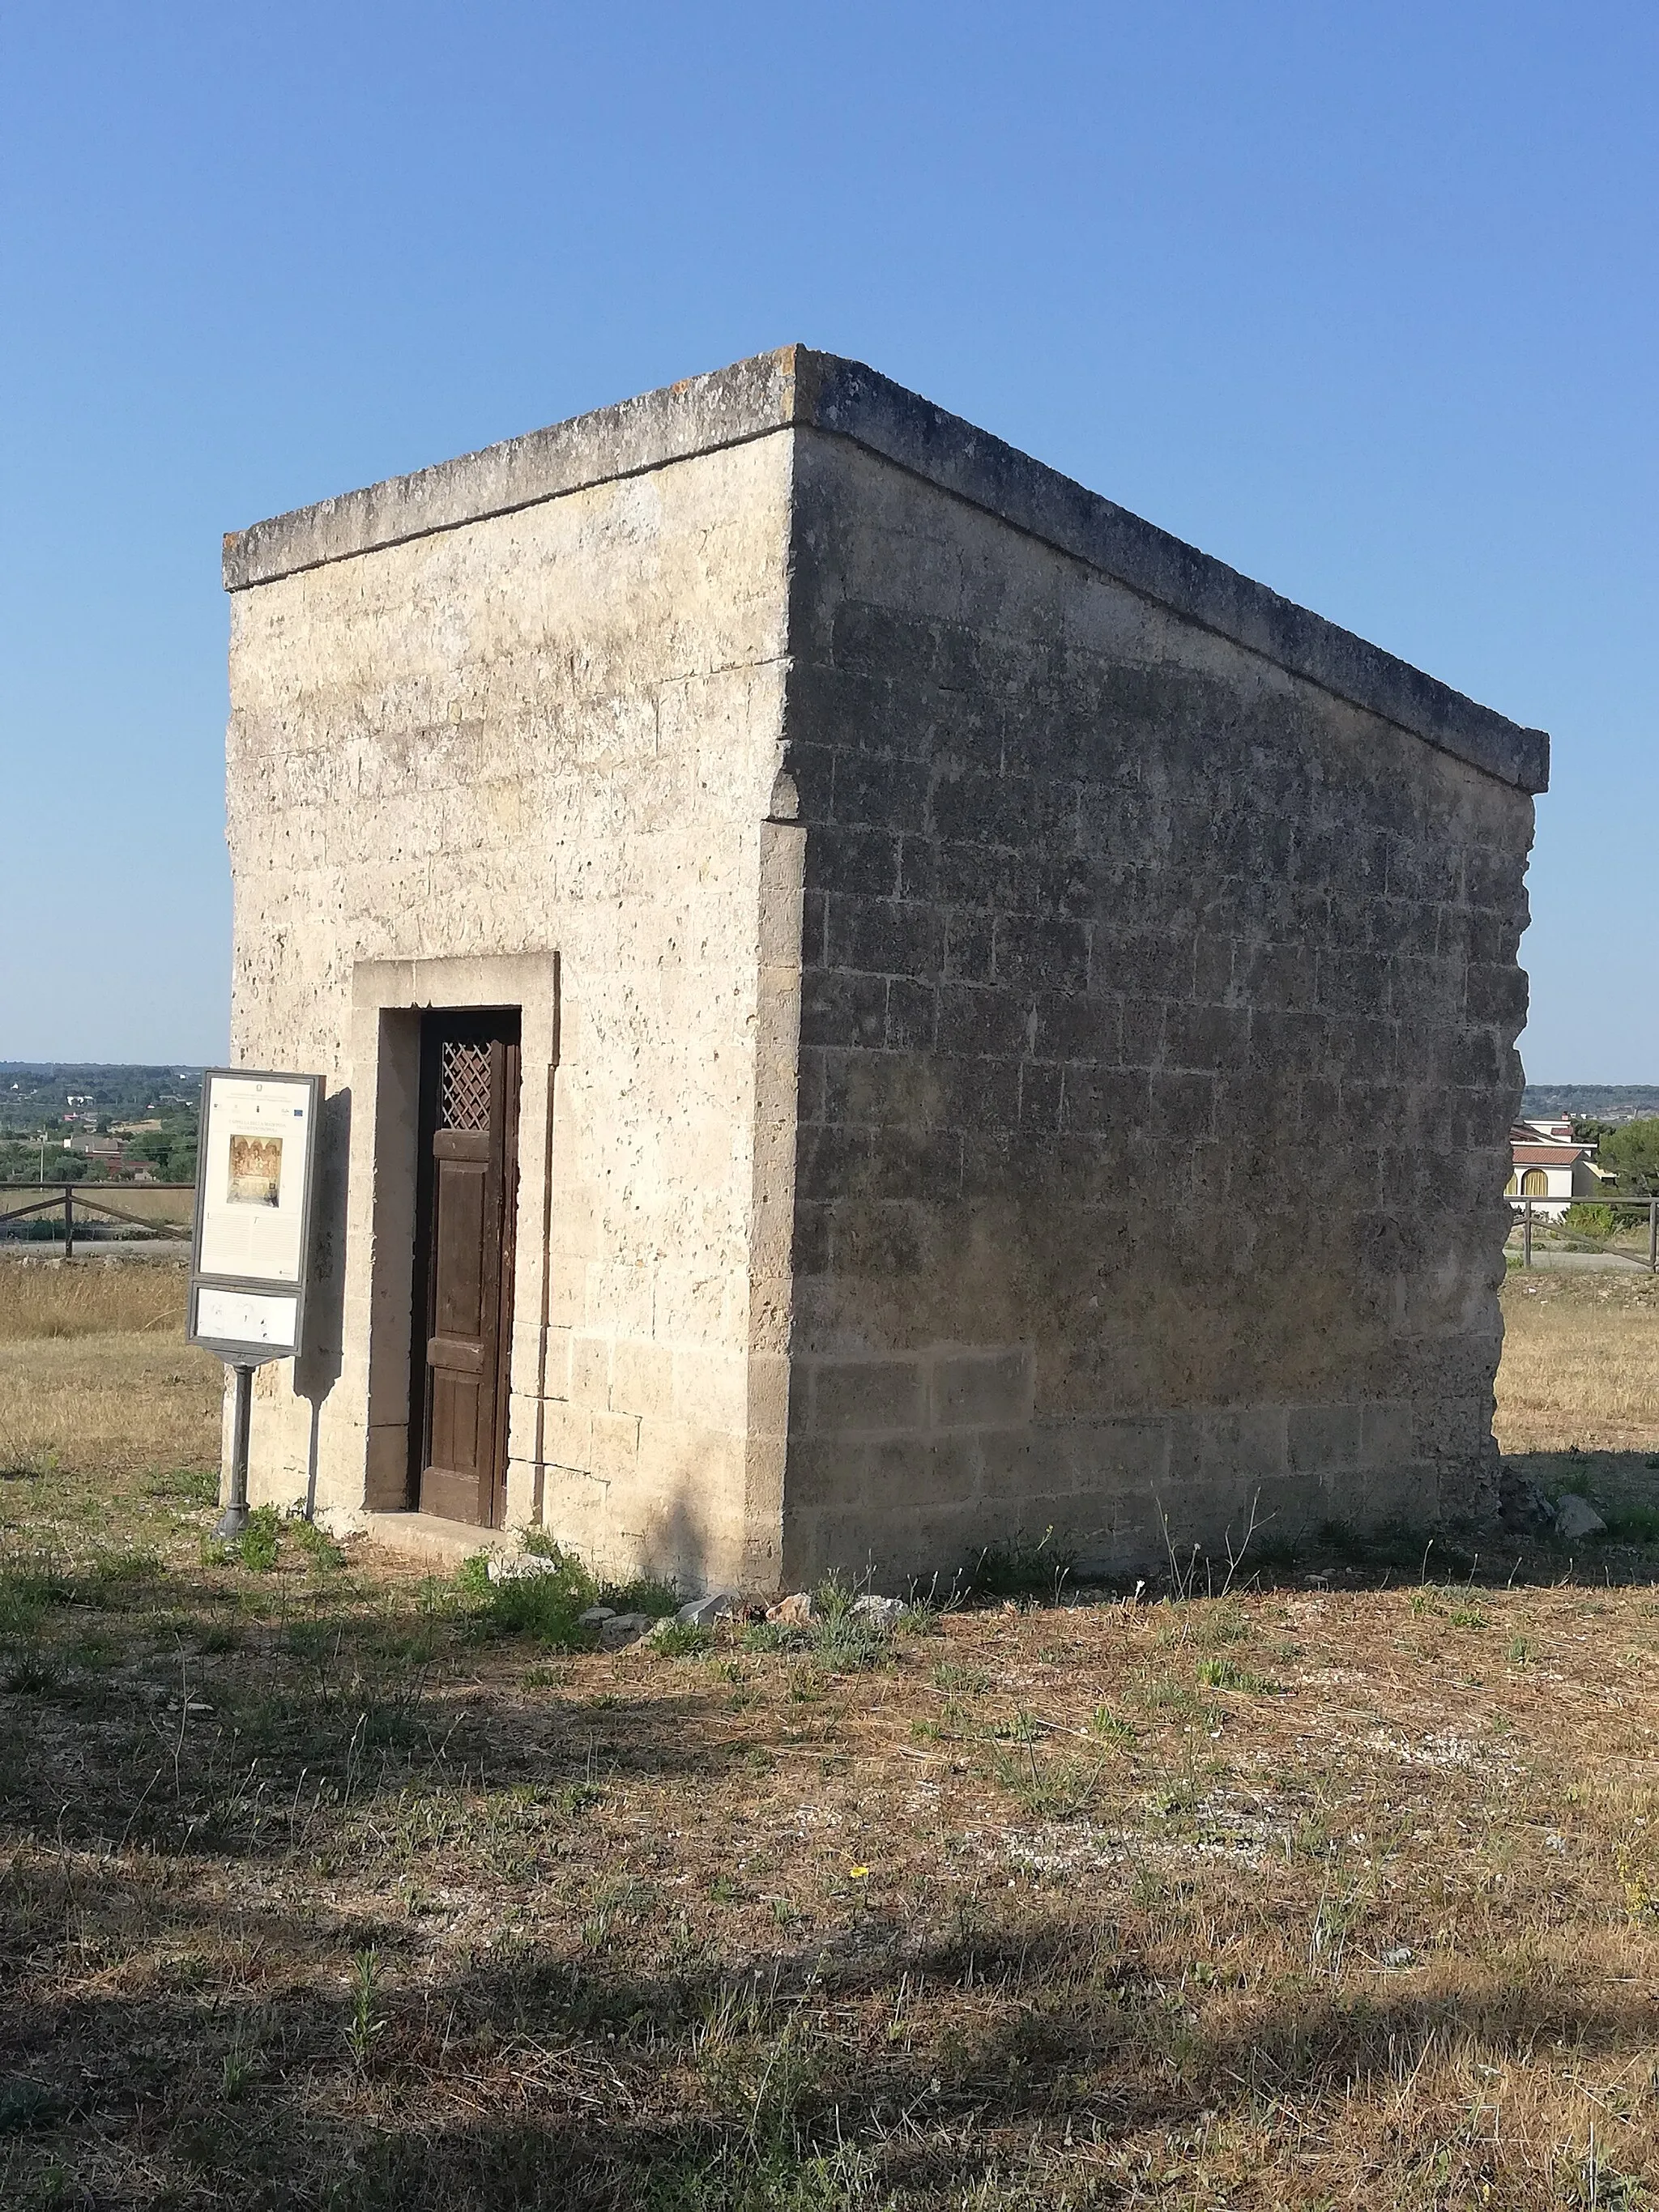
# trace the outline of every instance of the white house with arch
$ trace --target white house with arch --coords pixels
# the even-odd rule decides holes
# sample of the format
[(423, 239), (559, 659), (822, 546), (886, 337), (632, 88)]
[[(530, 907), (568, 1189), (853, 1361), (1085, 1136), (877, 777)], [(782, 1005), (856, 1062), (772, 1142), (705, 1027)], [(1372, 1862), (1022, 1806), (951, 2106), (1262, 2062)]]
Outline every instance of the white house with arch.
[(1512, 1170), (1505, 1194), (1512, 1200), (1531, 1199), (1533, 1218), (1559, 1222), (1572, 1202), (1595, 1201), (1602, 1185), (1615, 1179), (1595, 1164), (1595, 1144), (1577, 1139), (1570, 1118), (1560, 1116), (1516, 1121), (1511, 1127)]

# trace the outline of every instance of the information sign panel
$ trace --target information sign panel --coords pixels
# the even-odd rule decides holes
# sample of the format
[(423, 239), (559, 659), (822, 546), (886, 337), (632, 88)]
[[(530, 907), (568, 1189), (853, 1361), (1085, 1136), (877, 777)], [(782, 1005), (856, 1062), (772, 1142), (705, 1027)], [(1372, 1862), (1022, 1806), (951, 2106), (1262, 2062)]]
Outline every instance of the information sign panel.
[(321, 1078), (266, 1071), (210, 1070), (204, 1074), (188, 1334), (233, 1364), (258, 1364), (297, 1352), (302, 1331)]

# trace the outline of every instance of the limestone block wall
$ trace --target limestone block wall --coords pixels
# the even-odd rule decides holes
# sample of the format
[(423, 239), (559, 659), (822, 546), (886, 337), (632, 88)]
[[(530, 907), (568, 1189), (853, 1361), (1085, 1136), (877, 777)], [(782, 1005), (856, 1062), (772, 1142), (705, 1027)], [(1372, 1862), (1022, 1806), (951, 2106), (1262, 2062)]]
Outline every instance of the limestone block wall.
[(1240, 1537), (1254, 1510), (1272, 1533), (1480, 1510), (1496, 1475), (1491, 1433), (1509, 1121), (1516, 1102), (1526, 982), (1516, 964), (1533, 809), (1527, 792), (1145, 595), (848, 437), (798, 433), (787, 759), (807, 829), (790, 1436), (784, 1548), (789, 1579), (872, 1565), (884, 1576), (956, 1564), (979, 1545), (1052, 1526), (1097, 1566), (1136, 1565), (1184, 1542)]
[(837, 1567), (896, 1581), (1049, 1527), (1097, 1568), (1318, 1522), (1479, 1512), (1489, 1496), (1508, 1127), (1518, 1095), (1525, 863), (1548, 744), (849, 362), (790, 349), (247, 531), (226, 548), (233, 611), (228, 816), (235, 898), (234, 1058), (327, 1077), (313, 1341), (299, 1362), (263, 1370), (254, 1416), (254, 1495), (362, 1510), (406, 1502), (415, 1041), (423, 1005), (520, 1004), (525, 1015), (507, 1517), (543, 1522), (605, 1567), (765, 1590)]
[(251, 533), (256, 580), (234, 576), (228, 815), (235, 902), (232, 1055), (239, 1063), (320, 1069), (331, 1093), (319, 1253), (318, 1342), (306, 1360), (262, 1370), (253, 1423), (253, 1496), (355, 1508), (401, 1505), (408, 1410), (408, 1216), (377, 1173), (376, 1142), (408, 1123), (411, 1012), (375, 1008), (445, 1002), (446, 977), (470, 972), (469, 1003), (495, 998), (489, 963), (556, 962), (556, 1009), (524, 1057), (508, 1516), (542, 1519), (609, 1566), (649, 1565), (696, 1580), (775, 1581), (784, 1427), (786, 1295), (753, 1273), (769, 1249), (753, 1233), (758, 1212), (782, 1221), (769, 1266), (786, 1268), (789, 1201), (767, 1178), (793, 1173), (793, 986), (762, 957), (759, 882), (769, 874), (772, 927), (799, 911), (798, 834), (766, 822), (781, 746), (790, 451), (777, 438), (699, 453), (514, 509), (283, 568), (281, 526)]

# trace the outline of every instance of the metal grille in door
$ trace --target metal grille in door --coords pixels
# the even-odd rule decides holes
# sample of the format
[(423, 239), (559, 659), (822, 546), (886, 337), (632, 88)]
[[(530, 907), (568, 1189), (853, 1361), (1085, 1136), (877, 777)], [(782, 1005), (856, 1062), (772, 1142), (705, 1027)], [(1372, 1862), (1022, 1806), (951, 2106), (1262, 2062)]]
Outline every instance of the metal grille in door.
[(485, 1132), (489, 1128), (491, 1097), (491, 1048), (489, 1043), (445, 1041), (442, 1046), (438, 1121), (441, 1129), (461, 1132)]

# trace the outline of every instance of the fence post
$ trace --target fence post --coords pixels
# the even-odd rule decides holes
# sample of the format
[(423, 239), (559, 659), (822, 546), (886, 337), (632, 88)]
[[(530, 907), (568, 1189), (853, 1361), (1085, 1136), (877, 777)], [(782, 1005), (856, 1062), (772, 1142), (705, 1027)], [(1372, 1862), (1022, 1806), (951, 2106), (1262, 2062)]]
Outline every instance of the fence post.
[(1650, 1272), (1659, 1275), (1659, 1198), (1650, 1200), (1650, 1254), (1649, 1263)]
[(1532, 1200), (1526, 1197), (1523, 1200), (1523, 1244), (1522, 1264), (1524, 1268), (1530, 1269), (1532, 1266), (1532, 1243), (1533, 1216)]
[(64, 1258), (72, 1261), (74, 1250), (73, 1185), (66, 1185), (64, 1190)]

